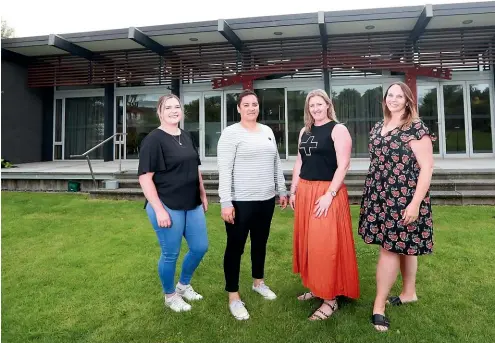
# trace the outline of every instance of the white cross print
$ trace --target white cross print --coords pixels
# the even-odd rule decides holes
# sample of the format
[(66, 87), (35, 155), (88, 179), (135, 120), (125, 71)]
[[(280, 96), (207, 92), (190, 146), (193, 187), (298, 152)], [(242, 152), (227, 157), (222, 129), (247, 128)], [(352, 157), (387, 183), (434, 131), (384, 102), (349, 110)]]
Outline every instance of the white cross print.
[(313, 147), (313, 149), (317, 148), (318, 142), (315, 142), (313, 141), (315, 137), (313, 136), (309, 136), (307, 140), (305, 142), (301, 142), (300, 147), (305, 150), (304, 151), (306, 156), (311, 156), (311, 150)]

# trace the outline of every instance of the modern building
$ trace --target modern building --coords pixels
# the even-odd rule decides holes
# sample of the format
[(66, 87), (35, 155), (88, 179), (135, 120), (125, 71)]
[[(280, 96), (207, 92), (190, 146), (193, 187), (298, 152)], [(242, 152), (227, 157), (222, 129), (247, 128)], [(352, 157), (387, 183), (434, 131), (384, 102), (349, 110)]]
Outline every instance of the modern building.
[(416, 91), (420, 116), (438, 136), (434, 149), (437, 158), (464, 157), (494, 159), (495, 144), (494, 90), (495, 62), (495, 1), (486, 2), (310, 13), (212, 21), (9, 39), (2, 39), (2, 156), (16, 163), (70, 159), (71, 155), (80, 154), (116, 133), (126, 134), (92, 153), (93, 158), (109, 161), (118, 157), (119, 149), (124, 159), (138, 159), (140, 140), (157, 125), (156, 104), (159, 96), (171, 92), (180, 96), (185, 106), (184, 128), (194, 133), (203, 160), (215, 159), (217, 141), (223, 129), (237, 120), (236, 99), (242, 88), (255, 89), (260, 99), (260, 121), (273, 128), (282, 159), (292, 159), (297, 153), (297, 135), (303, 124), (303, 106), (307, 92), (318, 87), (324, 89), (332, 96), (339, 120), (347, 124), (353, 138), (353, 158), (366, 157), (368, 136), (371, 125), (382, 118), (381, 99), (386, 88), (394, 81), (404, 81)]

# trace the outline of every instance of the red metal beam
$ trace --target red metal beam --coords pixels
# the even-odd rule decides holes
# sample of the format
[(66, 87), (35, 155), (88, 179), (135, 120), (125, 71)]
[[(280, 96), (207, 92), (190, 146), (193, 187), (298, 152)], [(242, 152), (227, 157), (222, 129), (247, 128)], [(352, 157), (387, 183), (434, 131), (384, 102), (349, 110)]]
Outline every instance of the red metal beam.
[(299, 70), (312, 69), (323, 66), (332, 67), (338, 66), (344, 68), (363, 70), (372, 70), (381, 69), (393, 71), (403, 72), (407, 75), (414, 75), (414, 79), (418, 76), (424, 76), (451, 80), (451, 72), (449, 69), (409, 65), (396, 61), (365, 57), (339, 53), (332, 53), (327, 56), (314, 56), (291, 60), (286, 62), (273, 63), (268, 65), (260, 66), (254, 69), (244, 71), (235, 75), (215, 79), (211, 80), (213, 89), (225, 87), (241, 83), (252, 87), (254, 80), (276, 74)]

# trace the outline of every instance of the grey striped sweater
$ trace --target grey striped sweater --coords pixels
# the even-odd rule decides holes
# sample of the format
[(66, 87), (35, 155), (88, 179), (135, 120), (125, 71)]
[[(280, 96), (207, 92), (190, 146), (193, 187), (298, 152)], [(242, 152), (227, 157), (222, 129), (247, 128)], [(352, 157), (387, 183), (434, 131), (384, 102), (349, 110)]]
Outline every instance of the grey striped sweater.
[(251, 132), (244, 128), (239, 122), (226, 128), (222, 133), (218, 143), (217, 154), (217, 161), (219, 173), (219, 194), (222, 208), (233, 206), (231, 201), (258, 201), (267, 200), (275, 196), (277, 191), (281, 195), (286, 195), (285, 179), (273, 132), (270, 127), (258, 123), (259, 131)]

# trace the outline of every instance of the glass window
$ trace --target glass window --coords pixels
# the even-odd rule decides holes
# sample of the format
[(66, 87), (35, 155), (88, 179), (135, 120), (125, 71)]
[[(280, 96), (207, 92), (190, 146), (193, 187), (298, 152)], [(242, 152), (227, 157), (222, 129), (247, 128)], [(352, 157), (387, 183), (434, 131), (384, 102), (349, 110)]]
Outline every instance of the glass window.
[[(141, 142), (148, 133), (161, 125), (156, 110), (158, 101), (162, 94), (144, 94), (139, 95), (126, 95), (126, 130), (127, 134), (126, 139), (126, 159), (139, 159), (139, 150)], [(120, 106), (117, 102), (117, 110), (120, 111)]]
[(226, 110), (227, 126), (229, 126), (235, 123), (240, 121), (240, 115), (238, 112), (237, 107), (237, 103), (239, 94), (237, 93), (228, 93), (225, 95), (226, 99)]
[(199, 151), (200, 142), (199, 138), (200, 126), (199, 118), (200, 114), (200, 95), (189, 94), (184, 96), (184, 130), (189, 132), (195, 144)]
[(285, 135), (285, 89), (281, 88), (274, 88), (272, 89), (256, 89), (255, 91), (259, 99), (259, 111), (258, 122), (262, 123), (270, 127), (273, 131), (278, 148), (280, 158), (286, 158)]
[(443, 85), (443, 93), (445, 124), (446, 153), (451, 154), (455, 154), (466, 153), (465, 128), (464, 96), (463, 86), (461, 85)]
[(473, 153), (493, 153), (492, 132), (490, 94), (489, 84), (471, 84), (470, 89), (471, 123), (472, 129), (472, 135)]
[(372, 127), (375, 123), (383, 118), (382, 105), (383, 91), (381, 85), (359, 85), (355, 86), (336, 86), (332, 87), (332, 100), (335, 108), (337, 119), (347, 126), (353, 141), (352, 152), (351, 157), (367, 157), (369, 154), (368, 150), (369, 134)]
[(296, 156), (298, 152), (298, 145), (299, 133), (304, 125), (304, 107), (307, 95), (309, 91), (300, 90), (302, 91), (287, 91), (288, 120), (288, 142), (289, 156)]
[(221, 111), (222, 99), (221, 95), (216, 95), (219, 93), (206, 93), (204, 96), (205, 127), (205, 156), (210, 157), (217, 156), (217, 146), (218, 142), (221, 132)]
[(431, 132), (432, 132), (436, 135), (437, 139), (434, 143), (433, 148), (433, 152), (438, 155), (439, 151), (439, 134), (438, 123), (439, 125), (438, 117), (437, 94), (437, 87), (433, 86), (418, 86), (418, 109), (419, 115)]
[[(66, 98), (65, 103), (65, 145), (64, 158), (69, 159), (71, 155), (81, 154), (103, 141), (104, 133), (104, 101), (103, 97), (88, 97), (84, 98)], [(103, 148), (100, 147), (88, 155), (92, 158), (103, 159)]]

